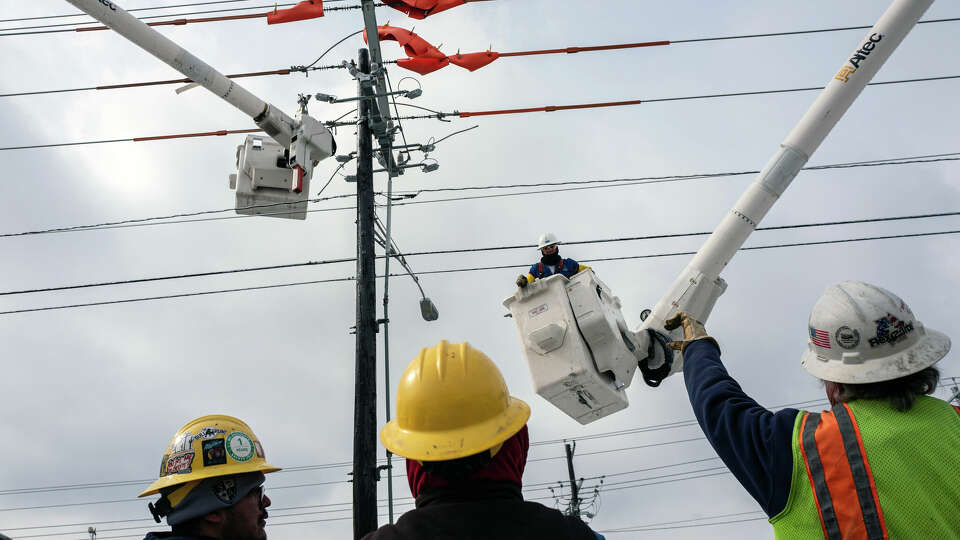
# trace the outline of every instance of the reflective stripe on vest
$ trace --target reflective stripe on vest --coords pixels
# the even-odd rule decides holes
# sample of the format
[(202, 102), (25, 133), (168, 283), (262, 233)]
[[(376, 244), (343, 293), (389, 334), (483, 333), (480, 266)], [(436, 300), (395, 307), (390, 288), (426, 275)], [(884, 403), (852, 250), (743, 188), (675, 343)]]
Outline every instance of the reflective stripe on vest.
[(954, 407), (956, 411), (957, 411), (959, 415), (960, 413), (960, 406), (956, 406), (956, 404)]
[(829, 540), (883, 540), (888, 538), (875, 486), (860, 434), (849, 405), (841, 404), (833, 408), (832, 412), (808, 413), (801, 424), (799, 445), (806, 465), (825, 538)]

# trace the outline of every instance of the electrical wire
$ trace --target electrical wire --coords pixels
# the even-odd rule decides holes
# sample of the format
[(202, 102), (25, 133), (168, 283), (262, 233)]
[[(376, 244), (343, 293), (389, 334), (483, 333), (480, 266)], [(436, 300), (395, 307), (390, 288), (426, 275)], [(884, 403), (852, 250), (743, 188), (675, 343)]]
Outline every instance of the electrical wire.
[[(143, 11), (151, 11), (165, 9), (170, 9), (184, 7), (193, 7), (206, 5), (223, 4), (229, 4), (254, 1), (255, 0), (216, 0), (218, 1), (197, 2), (173, 5), (125, 9), (128, 13)], [(10, 19), (0, 19), (0, 23), (15, 22), (34, 20), (77, 17), (85, 17), (89, 15), (81, 11), (73, 14), (52, 15), (42, 16), (25, 17)], [(345, 0), (326, 0), (328, 2), (343, 1)], [(246, 8), (234, 8), (238, 10)]]
[(274, 203), (267, 203), (222, 209), (179, 213), (162, 216), (143, 218), (135, 218), (97, 224), (61, 227), (39, 231), (30, 231), (0, 235), (0, 238), (5, 237), (28, 236), (36, 234), (43, 234), (65, 232), (73, 232), (88, 229), (94, 230), (124, 224), (135, 224), (148, 225), (152, 223), (143, 223), (152, 221), (213, 214), (241, 210), (273, 207), (304, 202), (320, 202), (351, 197), (354, 195), (336, 195), (288, 202)]
[[(136, 18), (137, 20), (146, 21), (168, 17), (183, 17), (187, 16), (252, 10), (257, 9), (271, 9), (271, 11), (253, 14), (235, 15), (190, 19), (183, 18), (170, 20), (147, 22), (147, 26), (164, 26), (175, 25), (180, 26), (192, 23), (202, 23), (259, 18), (268, 16), (276, 8), (295, 6), (295, 3), (276, 4), (209, 10), (181, 13), (156, 15)], [(108, 30), (107, 26), (90, 27), (81, 25), (100, 24), (96, 19), (91, 21), (27, 26), (8, 28), (0, 28), (0, 37), (9, 36), (95, 31)], [(354, 9), (360, 9), (360, 6), (326, 7), (324, 12), (330, 12)], [(46, 28), (62, 28), (58, 30), (52, 30), (28, 32), (18, 32), (22, 30), (37, 30)], [(345, 1), (343, 0), (327, 0), (327, 2), (334, 1)], [(161, 9), (159, 8), (140, 8), (144, 9)], [(129, 12), (138, 10), (126, 10)]]
[[(354, 281), (356, 277), (348, 276), (346, 277), (235, 288), (115, 300), (0, 311), (0, 315), (7, 315), (119, 304), (134, 303), (138, 302), (251, 291), (335, 282)], [(957, 234), (960, 230), (948, 230), (919, 233), (828, 240), (741, 247), (741, 251), (834, 244), (880, 240), (927, 237)], [(526, 268), (526, 263), (518, 264), (420, 271), (418, 275), (458, 273), (478, 271)], [(665, 253), (586, 259), (582, 262), (594, 262), (632, 260), (658, 258), (687, 255), (694, 255), (696, 251)], [(390, 277), (401, 277), (407, 274), (390, 273)], [(376, 278), (383, 278), (382, 274)]]
[[(651, 531), (668, 530), (694, 528), (715, 525), (735, 524), (769, 519), (765, 516), (724, 521), (686, 525), (668, 526), (661, 526), (657, 527), (649, 526), (638, 526), (635, 528), (625, 528), (617, 530), (603, 530), (598, 532), (606, 534), (614, 534), (628, 532), (636, 532)], [(704, 519), (711, 519), (706, 517)]]
[[(580, 482), (599, 479), (601, 483), (591, 487), (600, 489), (601, 485), (604, 491), (615, 491), (701, 478), (721, 476), (730, 473), (722, 466), (660, 475), (604, 484), (602, 479), (691, 464), (720, 458), (713, 457), (629, 471), (625, 471), (584, 478), (579, 478)], [(569, 481), (551, 481), (524, 485), (525, 493), (549, 490), (552, 494), (554, 485), (562, 488)], [(291, 517), (348, 511), (349, 507), (336, 509), (297, 513), (275, 514), (275, 517)], [(634, 527), (646, 527), (656, 525), (663, 525), (729, 517), (728, 515), (711, 516), (645, 525), (639, 525)], [(348, 506), (350, 502), (344, 502), (275, 509), (278, 511), (286, 511), (321, 507)], [(21, 527), (7, 530), (32, 530), (84, 525), (84, 524), (63, 524)], [(150, 522), (143, 519), (128, 519), (94, 523), (113, 524), (119, 523)], [(398, 505), (410, 505), (413, 501), (412, 497), (397, 498)], [(47, 535), (19, 536), (23, 538), (64, 535), (62, 533), (52, 533)], [(107, 504), (120, 501), (94, 501), (86, 504)], [(614, 529), (610, 532), (624, 532), (635, 526)], [(301, 487), (313, 484), (305, 484), (301, 486), (285, 486), (271, 487), (272, 490), (288, 487)], [(526, 500), (545, 500), (552, 497), (531, 498), (526, 496)], [(141, 527), (114, 528), (115, 531), (136, 529)], [(553, 459), (562, 459), (567, 456), (558, 456)], [(384, 508), (385, 504), (378, 504), (378, 508)], [(405, 475), (393, 475), (400, 478)], [(130, 501), (137, 501), (140, 499), (130, 499)], [(747, 512), (732, 515), (748, 514)], [(621, 449), (611, 449), (616, 452)], [(591, 486), (583, 489), (590, 490)]]
[[(209, 271), (101, 282), (18, 290), (0, 291), (0, 296), (7, 296), (132, 284), (263, 271), (296, 268), (352, 262), (356, 261), (356, 257), (343, 257), (331, 259)], [(959, 216), (960, 212), (947, 212), (943, 213), (921, 214), (797, 224), (781, 225), (755, 228), (756, 231), (782, 230), (912, 220)], [(409, 267), (406, 261), (407, 256), (439, 255), (535, 248), (535, 244), (504, 245), (483, 247), (420, 251), (403, 254), (395, 244), (396, 251), (393, 255), (412, 276), (416, 275)], [(569, 241), (564, 243), (570, 245), (585, 245), (710, 235), (710, 231), (701, 231), (625, 237)], [(375, 257), (382, 260), (386, 255)], [(383, 227), (377, 217), (376, 223)]]
[[(31, 91), (5, 94), (0, 94), (0, 98), (6, 97), (29, 96), (33, 95), (67, 93), (94, 90), (111, 90), (163, 85), (193, 83), (193, 79), (185, 78), (132, 83), (124, 83), (91, 87), (86, 87), (50, 90)], [(327, 66), (312, 67), (294, 66), (287, 68), (265, 71), (224, 75), (228, 78), (243, 78), (276, 75), (288, 75), (294, 72), (307, 72), (322, 70), (343, 69), (344, 65), (325, 65)]]
[[(579, 189), (629, 186), (737, 176), (760, 173), (757, 169), (742, 171), (611, 179), (582, 180), (499, 185), (449, 187), (421, 189), (402, 196), (411, 197), (424, 193), (465, 191), (572, 185), (585, 185), (589, 187)], [(207, 219), (168, 221), (149, 223), (151, 221), (218, 213), (233, 212), (235, 208), (226, 208), (163, 216), (131, 219), (95, 224), (61, 227), (12, 233), (0, 233), (0, 238), (93, 230), (204, 222), (235, 219), (244, 219), (258, 216), (240, 215)], [(800, 170), (808, 171), (939, 162), (960, 160), (942, 156), (957, 156), (959, 153), (937, 154), (834, 164), (804, 167)], [(474, 196), (454, 198), (396, 203), (395, 206), (473, 200)], [(557, 190), (541, 190), (503, 194), (477, 198), (507, 197), (523, 195), (568, 191), (557, 188)], [(308, 213), (348, 210), (356, 209), (352, 206), (309, 210)], [(309, 202), (317, 202), (339, 198), (353, 198), (356, 194), (347, 194), (319, 199), (310, 199)], [(279, 206), (289, 203), (270, 203), (240, 208)], [(282, 215), (288, 212), (259, 214), (261, 215)]]
[[(405, 120), (440, 119), (450, 117), (467, 118), (472, 117), (561, 111), (629, 106), (651, 103), (707, 99), (777, 94), (823, 90), (826, 86), (815, 86), (784, 89), (735, 92), (646, 99), (566, 105), (553, 105), (521, 108), (463, 112), (456, 110), (452, 112), (442, 112), (432, 115), (413, 115), (400, 118)], [(869, 83), (865, 86), (900, 84), (958, 79), (960, 75), (949, 75), (875, 82)]]
[[(394, 120), (438, 119), (455, 116), (460, 118), (538, 112), (547, 112), (638, 105), (644, 103), (664, 102), (773, 94), (819, 90), (825, 88), (824, 86), (813, 87), (700, 95), (611, 102), (525, 108), (466, 112), (442, 112), (432, 115), (397, 116)], [(177, 138), (259, 132), (263, 130), (255, 129), (253, 130), (225, 130), (188, 134), (178, 134), (157, 136), (60, 143), (6, 147), (0, 147), (0, 151), (17, 150), (95, 144), (101, 144), (132, 141), (137, 142)], [(876, 85), (899, 84), (960, 79), (960, 75), (950, 75), (868, 83), (867, 86)]]
[[(430, 188), (424, 188), (409, 192), (418, 195), (422, 193), (449, 192), (479, 190), (524, 188), (533, 187), (594, 184), (601, 183), (637, 182), (652, 183), (659, 183), (758, 174), (760, 170), (750, 170), (698, 173), (682, 175), (678, 174), (629, 178), (602, 179), (547, 182), (522, 183)], [(960, 152), (920, 155), (859, 161), (807, 166), (800, 169), (802, 171), (813, 171), (874, 166), (880, 166), (935, 162), (924, 160), (956, 156), (960, 156)], [(947, 161), (954, 161), (957, 159), (948, 159)]]
[[(149, 484), (153, 479), (141, 479), (35, 487), (19, 488), (0, 490), (0, 495), (17, 495), (87, 489), (95, 489), (132, 486)], [(692, 425), (697, 422), (693, 419), (661, 424), (657, 424), (574, 437), (532, 442), (531, 448), (572, 441), (578, 442), (602, 438), (617, 437), (667, 429), (676, 424)], [(352, 467), (352, 461), (343, 461), (323, 464), (288, 467), (279, 472), (287, 473), (294, 472), (308, 472), (323, 469)], [(720, 458), (713, 457), (629, 471), (604, 474), (608, 477), (686, 465)], [(825, 403), (826, 399), (821, 397), (796, 402), (774, 405), (769, 408), (774, 411), (789, 408)], [(557, 456), (551, 459), (565, 458), (563, 456)], [(403, 473), (394, 477), (406, 477)], [(72, 526), (70, 524), (52, 526)], [(587, 479), (601, 478), (598, 476)], [(541, 485), (553, 483), (549, 482)]]
[(252, 129), (224, 130), (201, 132), (174, 134), (132, 137), (134, 138), (113, 139), (60, 143), (10, 147), (0, 147), (0, 151), (61, 147), (84, 145), (116, 143), (117, 142), (144, 142), (184, 138), (192, 138), (212, 136), (224, 136), (234, 134), (258, 133), (263, 131), (263, 129)]
[[(808, 30), (779, 32), (773, 33), (748, 34), (717, 37), (698, 38), (679, 40), (673, 40), (672, 43), (684, 43), (705, 42), (725, 40), (746, 39), (780, 36), (785, 36), (833, 32), (853, 30), (873, 29), (873, 25), (862, 25), (860, 26), (853, 26)], [(918, 21), (917, 24), (924, 24), (960, 21), (959, 17), (947, 18)]]
[(335, 48), (350, 38), (355, 36), (364, 32), (365, 31), (361, 29), (346, 36), (338, 41), (332, 45), (318, 57), (318, 58), (308, 65), (304, 66), (292, 66), (291, 69), (296, 69), (301, 68), (306, 69), (311, 68), (316, 65), (319, 61)]

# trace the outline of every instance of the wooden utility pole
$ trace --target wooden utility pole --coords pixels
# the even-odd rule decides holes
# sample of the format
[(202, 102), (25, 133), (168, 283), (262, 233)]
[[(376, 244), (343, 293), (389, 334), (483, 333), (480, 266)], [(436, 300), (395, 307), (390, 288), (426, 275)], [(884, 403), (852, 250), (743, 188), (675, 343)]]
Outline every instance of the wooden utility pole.
[(576, 479), (573, 464), (573, 457), (575, 446), (575, 441), (572, 447), (570, 443), (565, 443), (566, 456), (568, 472), (570, 484), (571, 496), (570, 505), (568, 511), (568, 515), (575, 516), (580, 516), (580, 510), (579, 485)]
[(377, 528), (376, 440), (376, 336), (377, 332), (374, 233), (373, 155), (371, 123), (374, 91), (368, 75), (371, 71), (369, 51), (362, 48), (359, 52), (358, 70), (359, 112), (357, 162), (357, 266), (356, 345), (353, 474), (353, 512), (354, 538), (358, 540)]

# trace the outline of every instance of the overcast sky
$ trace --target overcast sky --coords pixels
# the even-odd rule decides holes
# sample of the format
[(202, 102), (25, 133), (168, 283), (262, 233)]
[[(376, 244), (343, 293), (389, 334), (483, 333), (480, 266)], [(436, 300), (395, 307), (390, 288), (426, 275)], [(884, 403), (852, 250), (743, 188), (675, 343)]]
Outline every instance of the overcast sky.
[[(131, 500), (156, 476), (159, 457), (180, 425), (203, 414), (226, 413), (245, 419), (262, 440), (270, 462), (286, 468), (338, 464), (270, 475), (270, 538), (349, 538), (352, 426), (355, 286), (342, 282), (46, 311), (0, 315), (0, 441), (0, 530), (14, 537), (84, 538), (87, 525), (98, 526), (101, 537), (141, 537), (152, 523), (144, 501)], [(818, 95), (805, 92), (649, 103), (631, 107), (403, 123), (408, 142), (424, 142), (476, 124), (479, 128), (444, 141), (431, 156), (441, 165), (434, 173), (410, 172), (394, 182), (396, 191), (758, 170)], [(958, 238), (946, 235), (740, 252), (723, 274), (729, 285), (706, 326), (721, 344), (725, 363), (747, 392), (768, 407), (800, 403), (819, 411), (824, 390), (800, 365), (810, 309), (827, 286), (850, 278), (876, 284), (900, 294), (924, 323), (957, 339)], [(443, 111), (471, 111), (810, 87), (825, 85), (867, 31), (852, 31), (691, 43), (611, 52), (503, 58), (474, 73), (452, 66), (423, 77), (392, 66), (391, 79), (405, 89), (420, 83), (425, 93), (412, 104)], [(391, 390), (418, 349), (444, 340), (472, 342), (500, 365), (512, 393), (532, 406), (528, 497), (553, 505), (544, 483), (566, 478), (562, 444), (547, 441), (692, 420), (681, 375), (654, 389), (635, 381), (627, 410), (583, 427), (534, 393), (512, 322), (502, 304), (519, 272), (539, 256), (533, 248), (465, 254), (409, 257), (415, 272), (508, 265), (510, 269), (422, 275), (420, 282), (441, 311), (436, 323), (419, 318), (419, 292), (409, 277), (390, 280)], [(352, 198), (315, 202), (306, 222), (258, 217), (218, 220), (0, 238), (0, 292), (350, 257), (356, 252)], [(0, 233), (15, 233), (233, 207), (228, 182), (243, 135), (1, 151)], [(888, 2), (766, 2), (499, 0), (466, 5), (418, 22), (388, 8), (377, 9), (380, 22), (415, 30), (445, 52), (512, 51), (873, 25)], [(533, 244), (544, 230), (573, 241), (712, 230), (754, 178), (741, 176), (438, 202), (452, 197), (519, 193), (553, 188), (424, 193), (393, 209), (394, 238), (405, 252)], [(702, 523), (762, 517), (758, 506), (725, 470), (695, 425), (683, 425), (587, 440), (577, 444), (576, 473), (587, 478), (608, 475), (593, 526), (597, 531), (657, 523), (655, 532), (608, 533), (608, 538), (771, 538), (765, 519), (707, 526)], [(169, 86), (0, 98), (0, 147), (71, 142), (255, 127), (245, 115), (200, 88), (179, 95)], [(956, 160), (914, 164), (801, 172), (762, 225), (785, 225), (960, 211)], [(814, 165), (960, 152), (958, 81), (869, 86), (811, 159)], [(65, 33), (0, 37), (0, 94), (179, 78), (175, 71), (111, 32)], [(322, 19), (268, 27), (263, 19), (168, 27), (159, 30), (226, 74), (270, 70), (308, 63), (363, 23), (356, 11), (330, 12)], [(351, 277), (351, 263), (0, 297), (1, 311)], [(956, 21), (917, 26), (875, 78), (879, 81), (959, 75)], [(662, 295), (690, 256), (589, 263), (621, 299), (631, 328)], [(755, 233), (746, 245), (766, 245), (960, 229), (960, 218), (945, 217)], [(342, 69), (244, 80), (240, 84), (293, 115), (298, 93), (354, 94), (356, 85)], [(561, 254), (578, 260), (695, 251), (706, 237), (562, 246)], [(4, 19), (75, 13), (65, 1), (6, 2)], [(321, 65), (354, 58), (363, 40), (356, 36), (330, 52)], [(25, 493), (11, 490), (119, 481), (128, 485)], [(312, 104), (310, 112), (321, 121), (335, 119), (352, 106)], [(960, 17), (955, 3), (934, 4), (923, 19)], [(338, 164), (321, 162), (311, 189), (314, 196)], [(355, 186), (336, 176), (323, 195), (350, 194)], [(399, 513), (410, 508), (405, 477), (395, 482)], [(342, 153), (355, 148), (353, 128), (335, 133)], [(938, 364), (945, 376), (960, 376), (956, 352)], [(164, 6), (170, 0), (128, 0), (122, 8)], [(0, 22), (2, 28), (83, 20)], [(396, 43), (384, 43), (384, 58), (403, 57)], [(199, 9), (263, 5), (255, 1)], [(382, 364), (378, 410), (383, 423)], [(144, 13), (185, 13), (198, 7)]]

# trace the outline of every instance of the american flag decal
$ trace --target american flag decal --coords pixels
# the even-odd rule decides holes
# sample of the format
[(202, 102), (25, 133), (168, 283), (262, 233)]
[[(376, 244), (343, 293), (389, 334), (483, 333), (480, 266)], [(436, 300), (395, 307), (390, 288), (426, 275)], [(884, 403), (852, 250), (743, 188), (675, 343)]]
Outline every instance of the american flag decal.
[(810, 328), (810, 337), (812, 342), (816, 345), (822, 348), (831, 348), (830, 341), (830, 334), (826, 331), (813, 328)]

